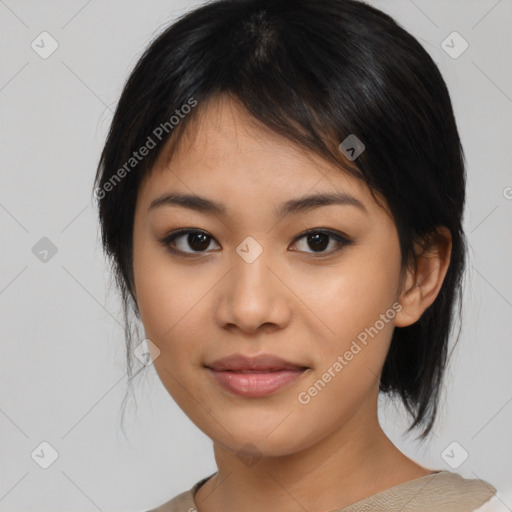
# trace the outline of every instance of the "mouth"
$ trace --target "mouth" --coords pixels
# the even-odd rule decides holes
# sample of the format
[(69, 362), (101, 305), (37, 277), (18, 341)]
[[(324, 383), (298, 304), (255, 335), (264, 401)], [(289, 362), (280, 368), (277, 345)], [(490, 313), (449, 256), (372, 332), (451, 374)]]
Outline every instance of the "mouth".
[(241, 396), (254, 398), (271, 395), (293, 384), (310, 368), (306, 366), (292, 362), (267, 354), (251, 357), (236, 354), (204, 365), (213, 377), (215, 382), (231, 393)]

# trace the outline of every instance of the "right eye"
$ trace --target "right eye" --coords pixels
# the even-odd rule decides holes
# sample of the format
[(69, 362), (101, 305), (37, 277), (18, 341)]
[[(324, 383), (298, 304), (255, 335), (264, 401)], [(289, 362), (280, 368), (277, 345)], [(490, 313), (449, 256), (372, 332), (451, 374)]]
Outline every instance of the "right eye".
[[(188, 229), (182, 228), (167, 235), (159, 241), (174, 254), (191, 255), (205, 253), (207, 248), (214, 239), (214, 238), (205, 231), (196, 229)], [(192, 249), (192, 251), (188, 251), (187, 249)]]

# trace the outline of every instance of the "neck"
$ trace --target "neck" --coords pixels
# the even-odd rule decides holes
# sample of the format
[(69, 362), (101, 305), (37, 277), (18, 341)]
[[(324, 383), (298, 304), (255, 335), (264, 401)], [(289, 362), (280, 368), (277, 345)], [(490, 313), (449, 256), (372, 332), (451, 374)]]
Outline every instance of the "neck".
[(362, 408), (340, 428), (334, 431), (315, 444), (291, 454), (277, 457), (268, 456), (256, 457), (251, 460), (241, 459), (237, 453), (214, 442), (214, 450), (218, 472), (196, 492), (195, 501), (200, 512), (224, 511), (231, 512), (242, 510), (249, 512), (271, 508), (285, 512), (317, 512), (338, 509), (409, 480), (427, 475), (430, 471), (418, 465), (401, 453), (391, 442), (382, 430), (378, 421), (376, 397), (372, 407)]

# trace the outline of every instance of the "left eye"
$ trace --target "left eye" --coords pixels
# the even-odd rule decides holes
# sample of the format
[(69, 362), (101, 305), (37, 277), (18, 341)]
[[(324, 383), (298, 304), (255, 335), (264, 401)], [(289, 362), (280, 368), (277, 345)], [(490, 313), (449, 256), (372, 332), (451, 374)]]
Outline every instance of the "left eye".
[[(341, 249), (341, 247), (352, 243), (348, 238), (338, 233), (327, 230), (310, 230), (297, 238), (296, 237), (295, 244), (296, 242), (304, 239), (305, 243), (310, 247), (313, 248), (313, 253), (328, 254), (336, 252)], [(330, 245), (338, 248), (327, 251), (325, 249)], [(304, 252), (309, 252), (305, 250)]]

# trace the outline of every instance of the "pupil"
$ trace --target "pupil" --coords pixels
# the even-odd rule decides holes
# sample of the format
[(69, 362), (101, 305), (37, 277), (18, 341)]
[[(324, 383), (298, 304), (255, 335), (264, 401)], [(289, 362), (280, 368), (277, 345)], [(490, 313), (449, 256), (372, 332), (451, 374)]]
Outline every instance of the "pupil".
[[(308, 236), (308, 243), (312, 243), (314, 248), (322, 250), (326, 248), (328, 244), (328, 235), (321, 233), (316, 233), (318, 234), (313, 234)], [(323, 236), (323, 240), (322, 242), (322, 238)]]
[(189, 244), (193, 249), (198, 251), (203, 250), (207, 248), (209, 244), (208, 236), (202, 233), (191, 233), (188, 237)]

